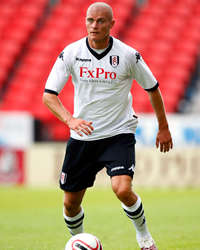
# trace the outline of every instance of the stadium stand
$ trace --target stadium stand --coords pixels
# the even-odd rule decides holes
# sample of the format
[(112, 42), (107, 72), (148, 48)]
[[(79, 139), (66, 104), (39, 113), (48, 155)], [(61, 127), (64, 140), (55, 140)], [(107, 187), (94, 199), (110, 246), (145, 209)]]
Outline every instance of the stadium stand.
[[(81, 19), (76, 17), (82, 16), (88, 6), (88, 1), (83, 3), (81, 0), (69, 0), (67, 1), (62, 1), (56, 5), (35, 38), (31, 42), (22, 61), (20, 62), (20, 66), (16, 71), (14, 76), (4, 96), (3, 103), (1, 103), (1, 109), (8, 110), (23, 110), (31, 112), (35, 118), (43, 122), (49, 131), (50, 138), (59, 139), (67, 138), (70, 131), (66, 131), (66, 127), (55, 118), (46, 108), (42, 103), (42, 96), (46, 79), (53, 64), (60, 51), (68, 44), (86, 35), (84, 15)], [(132, 0), (125, 0), (123, 9), (121, 6), (119, 22), (117, 23), (116, 28), (112, 31), (115, 36), (124, 27), (127, 20), (131, 13), (133, 2)], [(72, 112), (73, 110), (73, 88), (70, 80), (66, 87), (65, 94), (61, 93), (60, 96), (67, 108)], [(112, 5), (114, 9), (118, 9), (121, 1), (112, 1)], [(72, 24), (73, 19), (73, 25), (77, 29), (73, 29)]]
[[(0, 2), (0, 34), (4, 34), (4, 39), (0, 42), (1, 46), (0, 71), (0, 92), (5, 84), (5, 91), (1, 93), (0, 110), (13, 110), (28, 111), (34, 116), (36, 120), (40, 121), (45, 131), (48, 131), (49, 139), (58, 140), (67, 140), (70, 131), (49, 112), (42, 102), (42, 96), (46, 79), (55, 60), (58, 55), (66, 45), (86, 35), (84, 14), (89, 4), (93, 1), (69, 0), (63, 0), (51, 6), (51, 10), (46, 14), (46, 9), (49, 4), (47, 0), (31, 0), (27, 1), (17, 0), (10, 0), (6, 2)], [(121, 0), (108, 0), (107, 2), (112, 5), (117, 22), (112, 31), (112, 35), (117, 37), (139, 50), (155, 75), (159, 81), (166, 105), (167, 112), (176, 112), (178, 104), (182, 97), (189, 83), (192, 72), (193, 73), (200, 41), (200, 2), (197, 0), (179, 0), (175, 1), (167, 0), (149, 0), (136, 11), (136, 1), (132, 0), (124, 0), (122, 5)], [(149, 102), (147, 94), (135, 83), (132, 90), (134, 93), (134, 109), (138, 112), (153, 112)], [(73, 110), (73, 87), (70, 79), (60, 96), (65, 106), (72, 112)], [(42, 16), (45, 21), (37, 25)]]
[(36, 27), (44, 10), (45, 4), (47, 4), (46, 0), (27, 1), (17, 0), (11, 0), (7, 1), (0, 1), (0, 32), (1, 36), (0, 45), (0, 51), (1, 55), (0, 60), (0, 91), (6, 81), (6, 80), (9, 75), (11, 70), (14, 66), (17, 59), (23, 51), (24, 48), (28, 42)]
[[(153, 72), (160, 82), (160, 87), (163, 92), (167, 112), (176, 112), (179, 102), (183, 96), (189, 82), (194, 69), (200, 42), (200, 21), (199, 16), (200, 2), (197, 0), (179, 0), (175, 1), (161, 0), (150, 0), (141, 10), (141, 11), (137, 18), (133, 20), (129, 28), (124, 34), (123, 39), (128, 43), (140, 51)], [(148, 99), (145, 95), (140, 92), (139, 88), (136, 84), (133, 89), (137, 97), (134, 101), (134, 107), (137, 112), (152, 112), (152, 109)]]

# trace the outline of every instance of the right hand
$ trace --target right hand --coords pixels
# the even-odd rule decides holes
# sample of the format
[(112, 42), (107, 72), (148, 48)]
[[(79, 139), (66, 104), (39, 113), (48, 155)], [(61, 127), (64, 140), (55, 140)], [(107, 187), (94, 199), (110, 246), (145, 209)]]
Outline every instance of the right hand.
[(83, 133), (86, 135), (90, 135), (94, 129), (93, 125), (92, 127), (92, 122), (88, 122), (82, 119), (71, 117), (69, 121), (67, 122), (67, 126), (68, 125), (70, 129), (74, 130), (79, 136), (83, 136), (82, 132)]

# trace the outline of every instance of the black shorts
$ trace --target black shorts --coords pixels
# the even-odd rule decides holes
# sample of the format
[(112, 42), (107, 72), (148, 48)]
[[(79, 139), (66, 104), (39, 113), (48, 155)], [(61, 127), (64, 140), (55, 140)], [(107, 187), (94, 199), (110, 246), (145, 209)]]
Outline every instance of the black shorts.
[(89, 187), (93, 186), (95, 179), (97, 173), (106, 166), (107, 173), (110, 177), (118, 175), (128, 175), (133, 177), (135, 164), (135, 138), (134, 134), (121, 134), (119, 135), (99, 140), (91, 141), (85, 141), (77, 140), (70, 138), (68, 142), (64, 161), (60, 178), (60, 188), (66, 191), (76, 192)]

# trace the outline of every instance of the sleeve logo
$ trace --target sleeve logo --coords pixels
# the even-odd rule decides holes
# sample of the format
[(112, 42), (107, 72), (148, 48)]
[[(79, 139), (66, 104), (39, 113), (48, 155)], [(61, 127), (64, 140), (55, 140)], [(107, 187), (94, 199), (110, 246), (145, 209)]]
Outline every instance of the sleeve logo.
[(138, 62), (141, 58), (141, 56), (139, 52), (137, 52), (135, 53), (136, 59), (136, 63), (138, 63)]
[(64, 51), (62, 51), (59, 56), (59, 58), (63, 60), (64, 62)]

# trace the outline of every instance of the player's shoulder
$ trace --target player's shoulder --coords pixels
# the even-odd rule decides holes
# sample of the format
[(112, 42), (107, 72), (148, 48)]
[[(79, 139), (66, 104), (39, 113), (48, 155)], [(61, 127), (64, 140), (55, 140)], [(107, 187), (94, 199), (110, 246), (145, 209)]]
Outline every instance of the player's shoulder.
[(84, 37), (71, 43), (67, 45), (64, 49), (65, 50), (74, 48), (78, 48), (82, 46), (86, 41), (86, 37)]
[(128, 45), (122, 41), (116, 38), (114, 38), (114, 42), (113, 42), (115, 50), (121, 52), (119, 52), (121, 56), (122, 56), (126, 59), (127, 63), (134, 64), (137, 62), (138, 56), (139, 54), (140, 58), (141, 58), (141, 57), (138, 51), (134, 48)]
[(124, 51), (124, 53), (132, 53), (134, 54), (138, 51), (124, 42), (118, 39), (113, 37), (113, 39), (114, 43), (113, 43), (116, 48)]
[(70, 56), (71, 57), (76, 54), (83, 48), (84, 44), (86, 44), (86, 38), (84, 38), (86, 37), (82, 38), (79, 40), (73, 42), (69, 44), (64, 48), (62, 52), (61, 52), (64, 58), (67, 56), (68, 57)]

